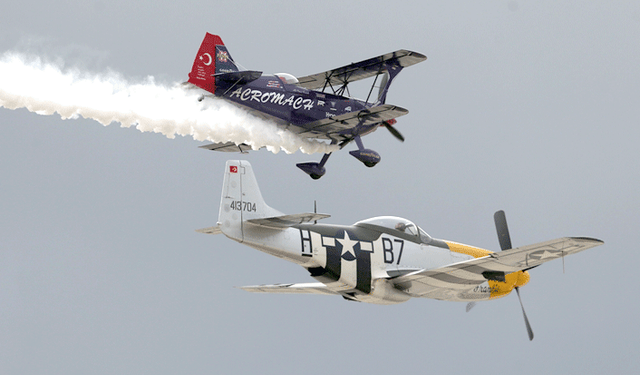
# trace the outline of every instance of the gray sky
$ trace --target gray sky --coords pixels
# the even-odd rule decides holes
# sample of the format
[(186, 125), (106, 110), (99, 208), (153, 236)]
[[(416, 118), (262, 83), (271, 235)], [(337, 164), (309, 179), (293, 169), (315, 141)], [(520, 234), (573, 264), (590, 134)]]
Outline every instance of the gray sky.
[(565, 236), (592, 236), (606, 241), (604, 245), (564, 259), (546, 264), (531, 271), (532, 281), (520, 291), (536, 337), (529, 343), (516, 295), (482, 303), (466, 314), (464, 304), (421, 299), (390, 307), (346, 302), (334, 296), (252, 295), (233, 286), (312, 280), (304, 269), (218, 236), (201, 235), (193, 231), (216, 223), (223, 165), (232, 155), (203, 151), (192, 138), (172, 139), (84, 119), (68, 120), (0, 107), (0, 374), (39, 374), (310, 373), (464, 372), (478, 374), (517, 370), (523, 374), (629, 372), (640, 369), (637, 276), (640, 211), (638, 140), (640, 136), (640, 2), (513, 1), (403, 2), (399, 5), (375, 1), (276, 2), (246, 1), (221, 2), (79, 1), (9, 0), (0, 13), (0, 51), (27, 51), (96, 73), (113, 70), (132, 80), (151, 75), (166, 83), (185, 81), (205, 31), (221, 35), (235, 60), (248, 69), (306, 75), (402, 48), (427, 54), (427, 62), (405, 69), (391, 88), (387, 101), (410, 110), (396, 125), (408, 140), (401, 144), (383, 129), (363, 139), (366, 146), (380, 152), (383, 162), (369, 170), (344, 151), (330, 157), (325, 178), (314, 182), (294, 166), (295, 162), (319, 160), (320, 155), (256, 152), (242, 156), (252, 163), (264, 196), (271, 206), (287, 213), (307, 212), (317, 199), (319, 211), (333, 215), (327, 222), (347, 224), (373, 216), (394, 215), (414, 220), (432, 236), (495, 250), (499, 249), (491, 214), (498, 209), (506, 210), (514, 246)]

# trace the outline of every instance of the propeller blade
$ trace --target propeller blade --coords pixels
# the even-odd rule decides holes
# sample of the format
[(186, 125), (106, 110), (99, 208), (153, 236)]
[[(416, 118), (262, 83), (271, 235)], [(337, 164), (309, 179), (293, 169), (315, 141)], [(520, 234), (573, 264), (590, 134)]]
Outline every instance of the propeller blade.
[(505, 214), (503, 210), (500, 210), (494, 213), (494, 220), (501, 249), (503, 250), (508, 250), (512, 248), (512, 246), (508, 228)]
[(468, 313), (476, 304), (476, 303), (474, 300), (473, 302), (469, 302), (466, 306), (466, 312)]
[(533, 340), (534, 336), (532, 329), (529, 322), (520, 296), (519, 289), (518, 287), (515, 287), (517, 294), (522, 310), (526, 327), (527, 328), (528, 336), (530, 341)]
[(405, 139), (399, 131), (392, 126), (392, 125), (385, 121), (383, 124), (389, 131), (393, 136), (402, 142), (404, 142)]

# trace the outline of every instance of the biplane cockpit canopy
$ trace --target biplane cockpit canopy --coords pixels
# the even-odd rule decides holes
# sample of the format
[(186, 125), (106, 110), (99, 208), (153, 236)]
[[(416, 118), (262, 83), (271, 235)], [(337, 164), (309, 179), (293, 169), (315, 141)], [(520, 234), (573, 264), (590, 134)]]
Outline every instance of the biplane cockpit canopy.
[(299, 80), (294, 76), (288, 73), (276, 73), (275, 75), (286, 83), (289, 84), (295, 84), (299, 83)]

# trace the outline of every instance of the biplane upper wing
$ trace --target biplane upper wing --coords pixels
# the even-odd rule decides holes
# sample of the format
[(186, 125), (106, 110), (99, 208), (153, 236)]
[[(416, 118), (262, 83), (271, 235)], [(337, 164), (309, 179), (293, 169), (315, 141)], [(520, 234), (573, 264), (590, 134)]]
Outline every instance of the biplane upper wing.
[(507, 274), (532, 268), (548, 261), (572, 254), (603, 244), (602, 240), (584, 237), (567, 237), (489, 254), (488, 256), (457, 263), (436, 269), (416, 271), (390, 279), (396, 287), (407, 292), (412, 295), (419, 295), (427, 293), (435, 288), (445, 288), (451, 290), (465, 290), (487, 281), (489, 277), (502, 273)]
[(322, 88), (326, 86), (344, 85), (344, 84), (358, 80), (365, 79), (374, 76), (383, 72), (385, 62), (395, 59), (400, 66), (404, 68), (418, 63), (428, 59), (425, 55), (416, 52), (405, 50), (396, 51), (348, 65), (324, 72), (303, 77), (298, 77), (298, 82), (296, 85), (312, 90)]
[(394, 105), (384, 104), (355, 112), (351, 112), (330, 118), (326, 118), (309, 123), (303, 125), (303, 130), (299, 134), (306, 137), (315, 138), (323, 138), (328, 139), (337, 138), (332, 135), (351, 129), (359, 125), (369, 125), (386, 121), (408, 114), (408, 110)]

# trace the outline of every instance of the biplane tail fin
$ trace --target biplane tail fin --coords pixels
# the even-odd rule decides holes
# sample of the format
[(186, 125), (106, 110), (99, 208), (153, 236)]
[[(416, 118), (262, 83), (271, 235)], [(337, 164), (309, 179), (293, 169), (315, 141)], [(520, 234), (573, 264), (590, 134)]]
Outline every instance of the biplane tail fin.
[(193, 84), (209, 92), (214, 93), (216, 88), (214, 74), (238, 72), (239, 70), (222, 40), (219, 36), (206, 33), (206, 34), (194, 61), (192, 69), (189, 75), (188, 82)]
[(238, 160), (230, 160), (226, 162), (224, 178), (222, 190), (218, 223), (222, 232), (226, 235), (240, 241), (244, 240), (244, 233), (243, 229), (245, 222), (252, 220), (257, 220), (272, 217), (282, 216), (283, 213), (267, 205), (262, 196), (251, 165), (248, 161)]

